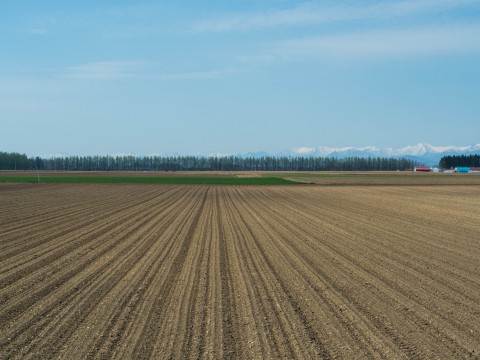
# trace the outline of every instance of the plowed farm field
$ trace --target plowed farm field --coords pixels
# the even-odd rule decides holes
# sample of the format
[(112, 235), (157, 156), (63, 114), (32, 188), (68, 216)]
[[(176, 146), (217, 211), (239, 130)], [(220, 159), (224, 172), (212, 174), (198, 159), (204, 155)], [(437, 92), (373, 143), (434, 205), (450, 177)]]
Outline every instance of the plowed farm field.
[(312, 185), (262, 186), (146, 185), (134, 184), (0, 184), (0, 359), (92, 358), (147, 359), (189, 358), (348, 359), (480, 358), (480, 186), (318, 186)]

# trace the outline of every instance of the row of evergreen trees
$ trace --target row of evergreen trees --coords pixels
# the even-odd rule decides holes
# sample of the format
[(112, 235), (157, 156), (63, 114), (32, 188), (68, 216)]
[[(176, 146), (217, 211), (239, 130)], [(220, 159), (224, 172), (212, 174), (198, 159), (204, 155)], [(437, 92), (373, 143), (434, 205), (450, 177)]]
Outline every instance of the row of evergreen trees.
[(25, 154), (14, 153), (0, 152), (0, 170), (28, 170), (32, 168), (32, 160), (28, 158)]
[(473, 155), (467, 155), (445, 156), (440, 159), (439, 165), (441, 168), (448, 169), (458, 167), (480, 167), (480, 154)]
[(0, 152), (0, 170), (55, 170), (78, 171), (388, 171), (412, 169), (417, 164), (413, 161), (406, 159), (371, 157), (367, 158), (357, 157), (342, 158), (318, 157), (278, 157), (268, 156), (259, 158), (230, 156), (226, 157), (174, 156), (148, 156), (144, 157), (132, 156), (73, 156), (46, 158), (35, 157), (29, 158), (24, 154)]

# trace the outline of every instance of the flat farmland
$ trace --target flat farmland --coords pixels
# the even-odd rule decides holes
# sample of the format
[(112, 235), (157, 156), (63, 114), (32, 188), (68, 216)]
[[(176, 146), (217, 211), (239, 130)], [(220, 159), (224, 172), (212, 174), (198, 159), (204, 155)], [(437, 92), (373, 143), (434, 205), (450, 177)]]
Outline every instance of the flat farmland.
[(330, 186), (308, 185), (280, 186), (216, 186), (196, 185), (0, 183), (0, 359), (89, 358), (131, 358), (140, 359), (197, 358), (300, 358), (385, 358), (389, 359), (436, 358), (480, 358), (480, 185), (394, 186)]
[(365, 185), (381, 186), (385, 185), (396, 186), (415, 186), (419, 185), (426, 186), (449, 185), (480, 185), (480, 174), (476, 173), (467, 174), (453, 173), (427, 173), (407, 171), (403, 172), (308, 172), (300, 173), (296, 172), (276, 174), (272, 173), (263, 173), (262, 176), (276, 176), (301, 182), (322, 185), (335, 185), (339, 186), (348, 185), (354, 186)]

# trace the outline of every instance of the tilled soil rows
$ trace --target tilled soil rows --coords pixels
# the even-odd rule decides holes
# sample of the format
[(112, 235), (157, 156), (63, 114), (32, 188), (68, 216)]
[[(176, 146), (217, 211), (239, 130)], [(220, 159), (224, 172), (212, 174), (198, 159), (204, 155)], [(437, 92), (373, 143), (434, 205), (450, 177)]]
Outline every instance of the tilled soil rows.
[(308, 359), (319, 358), (480, 358), (480, 186), (343, 186), (337, 187), (297, 186), (293, 187), (63, 184), (0, 184), (0, 358), (37, 359), (131, 358), (140, 359), (195, 358), (300, 358)]

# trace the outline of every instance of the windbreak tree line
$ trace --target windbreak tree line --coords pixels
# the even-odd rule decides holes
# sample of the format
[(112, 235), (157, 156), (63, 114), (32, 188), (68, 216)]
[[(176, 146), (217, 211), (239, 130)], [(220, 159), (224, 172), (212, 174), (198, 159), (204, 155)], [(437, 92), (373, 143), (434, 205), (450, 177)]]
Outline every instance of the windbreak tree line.
[(14, 153), (0, 152), (0, 170), (27, 170), (31, 168), (31, 160), (24, 154)]
[(473, 155), (466, 155), (446, 156), (442, 157), (439, 163), (439, 167), (446, 169), (458, 167), (480, 167), (480, 154)]
[(27, 158), (27, 156), (15, 153), (0, 152), (0, 170), (54, 170), (77, 171), (388, 171), (412, 169), (417, 163), (408, 159), (372, 157), (365, 158), (361, 157), (336, 158), (324, 157), (277, 157), (269, 156), (256, 158), (231, 156), (220, 157), (182, 156), (148, 156), (144, 157), (132, 156), (77, 156), (55, 157), (46, 159), (38, 157)]

